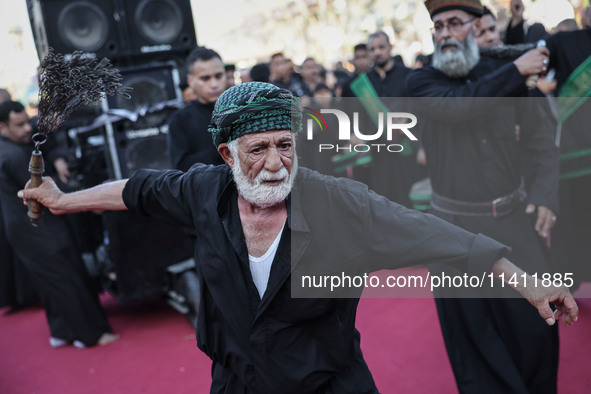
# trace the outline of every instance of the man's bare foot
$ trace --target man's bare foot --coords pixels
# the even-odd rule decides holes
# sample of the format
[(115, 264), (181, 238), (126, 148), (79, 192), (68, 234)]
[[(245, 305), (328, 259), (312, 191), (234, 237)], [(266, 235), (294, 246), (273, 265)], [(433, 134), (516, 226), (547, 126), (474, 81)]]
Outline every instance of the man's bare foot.
[(97, 343), (99, 345), (103, 346), (118, 340), (120, 337), (119, 335), (111, 333), (104, 333), (99, 339)]

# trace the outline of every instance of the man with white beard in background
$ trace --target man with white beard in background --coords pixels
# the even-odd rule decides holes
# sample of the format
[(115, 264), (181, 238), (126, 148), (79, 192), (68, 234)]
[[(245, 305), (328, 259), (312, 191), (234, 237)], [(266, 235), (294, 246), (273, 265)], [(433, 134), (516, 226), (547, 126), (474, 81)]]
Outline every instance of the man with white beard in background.
[[(479, 0), (427, 0), (425, 4), (432, 17), (435, 49), (432, 66), (413, 71), (406, 80), (409, 92), (412, 97), (434, 97), (423, 102), (424, 116), (416, 115), (425, 124), (421, 141), (425, 149), (433, 191), (431, 205), (434, 214), (471, 232), (484, 234), (511, 247), (510, 259), (529, 273), (549, 273), (548, 252), (544, 244), (549, 241), (549, 232), (557, 220), (558, 198), (559, 154), (553, 143), (555, 122), (534, 103), (508, 98), (527, 97), (526, 78), (546, 70), (549, 52), (544, 48), (531, 50), (512, 62), (480, 56), (474, 33), (484, 9)], [(460, 393), (557, 393), (558, 333), (555, 327), (540, 326), (521, 299), (486, 289), (468, 294), (446, 289), (434, 291), (442, 332)], [(523, 173), (534, 174), (530, 187), (526, 190), (522, 183)], [(429, 270), (436, 276), (443, 267), (432, 265)], [(522, 154), (525, 150), (531, 160), (522, 164)], [(521, 125), (519, 141), (515, 134), (515, 124)], [(502, 116), (494, 112), (503, 108)], [(478, 318), (465, 320), (466, 315)]]
[[(112, 210), (133, 209), (164, 221), (195, 228), (199, 245), (196, 249), (201, 294), (196, 344), (212, 359), (212, 393), (300, 394), (305, 393), (379, 393), (361, 352), (359, 332), (355, 328), (355, 312), (363, 288), (338, 289), (341, 299), (324, 289), (306, 289), (299, 280), (310, 273), (338, 273), (358, 275), (385, 268), (393, 268), (433, 261), (449, 264), (461, 269), (491, 270), (496, 277), (524, 273), (503, 257), (507, 251), (504, 246), (489, 238), (469, 233), (435, 217), (405, 208), (369, 191), (365, 185), (348, 179), (324, 176), (304, 168), (297, 169), (295, 134), (302, 129), (302, 115), (290, 92), (267, 83), (252, 82), (238, 85), (225, 91), (217, 101), (209, 130), (226, 164), (220, 166), (194, 165), (188, 172), (139, 170), (128, 180), (114, 182), (71, 194), (62, 194), (47, 177), (40, 187), (19, 192), (22, 197), (37, 199), (56, 214), (101, 207)], [(562, 314), (565, 325), (575, 321), (579, 311), (567, 288), (540, 289), (531, 280), (528, 287), (519, 286), (519, 291), (536, 306), (543, 320), (552, 325)], [(556, 314), (549, 308), (549, 301), (558, 305)]]

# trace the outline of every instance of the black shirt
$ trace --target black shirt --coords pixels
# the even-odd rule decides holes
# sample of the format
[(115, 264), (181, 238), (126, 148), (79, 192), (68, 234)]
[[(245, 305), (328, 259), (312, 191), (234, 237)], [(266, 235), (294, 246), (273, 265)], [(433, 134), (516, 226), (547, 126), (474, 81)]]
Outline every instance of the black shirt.
[(507, 45), (511, 45), (527, 43), (535, 43), (539, 40), (543, 38), (547, 35), (547, 33), (544, 27), (541, 23), (535, 23), (530, 26), (525, 24), (524, 20), (522, 20), (516, 25), (512, 27), (510, 21), (507, 27), (505, 33), (504, 43)]
[(407, 93), (405, 83), (406, 77), (411, 71), (411, 69), (407, 68), (404, 64), (394, 61), (394, 67), (387, 72), (384, 78), (381, 77), (374, 68), (368, 71), (367, 75), (378, 95), (378, 97), (406, 97)]
[[(553, 143), (554, 133), (553, 123), (549, 115), (536, 106), (538, 99), (526, 99), (508, 98), (526, 95), (525, 80), (514, 64), (484, 57), (466, 78), (451, 79), (431, 66), (415, 70), (408, 77), (407, 84), (411, 97), (435, 97), (430, 100), (422, 101), (419, 118), (428, 126), (423, 129), (421, 141), (425, 147), (434, 192), (453, 199), (474, 202), (487, 202), (508, 194), (518, 188), (522, 181), (521, 153), (525, 150), (533, 162), (535, 178), (529, 191), (529, 202), (558, 211), (558, 198), (556, 189), (558, 177), (558, 152)], [(515, 130), (515, 124), (521, 124), (521, 134), (518, 142)], [(503, 108), (503, 117), (490, 110)], [(495, 100), (494, 97), (507, 97), (503, 100)]]
[(188, 172), (140, 170), (130, 178), (123, 192), (124, 203), (130, 208), (170, 223), (194, 227), (197, 233), (196, 259), (202, 292), (197, 334), (198, 347), (213, 360), (212, 392), (237, 393), (376, 393), (375, 384), (360, 352), (359, 334), (355, 328), (355, 314), (361, 289), (355, 289), (344, 298), (327, 298), (327, 289), (319, 289), (325, 298), (297, 298), (293, 296), (303, 275), (315, 272), (369, 273), (384, 268), (394, 268), (431, 262), (447, 263), (465, 270), (488, 271), (492, 263), (507, 252), (502, 245), (484, 236), (471, 234), (433, 216), (406, 209), (368, 190), (366, 185), (346, 179), (324, 176), (301, 167), (287, 201), (288, 219), (272, 268), (267, 289), (261, 301), (253, 304), (253, 296), (257, 296), (248, 268), (248, 253), (239, 215), (236, 190), (229, 167), (196, 164)]
[(171, 162), (174, 168), (186, 171), (195, 163), (214, 164), (222, 164), (223, 160), (214, 145), (212, 137), (208, 130), (209, 125), (214, 106), (214, 104), (203, 104), (196, 100), (185, 107), (176, 112), (171, 118), (169, 122), (169, 149)]
[(581, 30), (566, 32), (560, 32), (546, 38), (547, 46), (550, 52), (549, 62), (549, 68), (556, 69), (557, 92), (559, 92), (571, 73), (591, 55), (591, 28)]

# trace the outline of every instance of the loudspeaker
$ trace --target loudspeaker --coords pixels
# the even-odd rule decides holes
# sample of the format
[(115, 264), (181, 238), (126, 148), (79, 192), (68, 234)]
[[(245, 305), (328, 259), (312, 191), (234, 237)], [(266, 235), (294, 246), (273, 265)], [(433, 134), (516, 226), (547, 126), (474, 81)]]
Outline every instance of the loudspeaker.
[(152, 62), (175, 61), (178, 67), (182, 67), (190, 50), (197, 46), (190, 0), (103, 0), (99, 1), (83, 0), (27, 0), (30, 21), (40, 60), (47, 54), (49, 47), (53, 47), (55, 52), (68, 55), (77, 50), (90, 53), (99, 58), (108, 57), (115, 66), (130, 66)]
[(69, 154), (68, 161), (70, 173), (69, 185), (76, 189), (81, 189), (95, 186), (107, 180), (111, 177), (111, 173), (105, 150), (105, 127), (100, 127), (92, 128), (88, 130), (82, 129), (86, 126), (82, 126), (79, 128), (74, 128), (68, 129), (68, 140)]
[(174, 60), (180, 68), (188, 54), (197, 45), (190, 0), (124, 0), (122, 4), (125, 17), (129, 42), (127, 56), (142, 61), (147, 58), (151, 61), (159, 61)]
[(120, 120), (106, 125), (106, 139), (108, 146), (112, 172), (111, 176), (115, 179), (127, 178), (136, 170), (141, 168), (164, 169), (171, 168), (167, 145), (168, 121), (170, 115), (182, 106), (182, 99), (179, 87), (179, 75), (175, 63), (168, 63), (150, 64), (134, 67), (120, 68), (123, 86), (133, 89), (129, 92), (131, 97), (113, 96), (108, 97), (106, 101), (105, 112), (112, 115), (120, 116)]
[(117, 56), (125, 45), (125, 39), (117, 23), (118, 13), (112, 0), (96, 2), (88, 0), (27, 0), (28, 11), (34, 39), (40, 60), (44, 58), (51, 46), (56, 53), (68, 55), (76, 51), (90, 52), (99, 58), (106, 57), (111, 59)]

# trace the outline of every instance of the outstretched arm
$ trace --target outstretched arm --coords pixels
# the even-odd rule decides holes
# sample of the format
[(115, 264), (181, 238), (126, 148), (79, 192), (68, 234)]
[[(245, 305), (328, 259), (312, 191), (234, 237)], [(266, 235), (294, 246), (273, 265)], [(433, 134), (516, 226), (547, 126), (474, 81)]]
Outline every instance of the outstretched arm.
[(50, 210), (53, 214), (58, 215), (83, 211), (98, 210), (127, 210), (122, 197), (122, 192), (128, 180), (115, 181), (103, 184), (87, 189), (70, 193), (64, 193), (58, 188), (53, 180), (49, 177), (44, 177), (41, 185), (36, 188), (29, 188), (29, 182), (25, 187), (25, 189), (18, 192), (18, 197), (23, 198), (25, 205), (28, 205), (28, 200), (31, 199), (37, 201)]
[[(546, 287), (531, 276), (527, 274), (505, 258), (502, 258), (495, 262), (492, 269), (493, 274), (498, 278), (503, 280), (517, 291), (535, 307), (536, 307), (541, 317), (546, 321), (548, 325), (554, 325), (557, 320), (561, 317), (564, 325), (567, 326), (578, 320), (578, 307), (573, 297), (567, 287), (563, 286), (558, 287), (554, 286)], [(525, 278), (525, 281), (510, 281), (514, 277), (521, 278)], [(555, 312), (550, 308), (550, 304), (554, 304), (556, 308)]]

